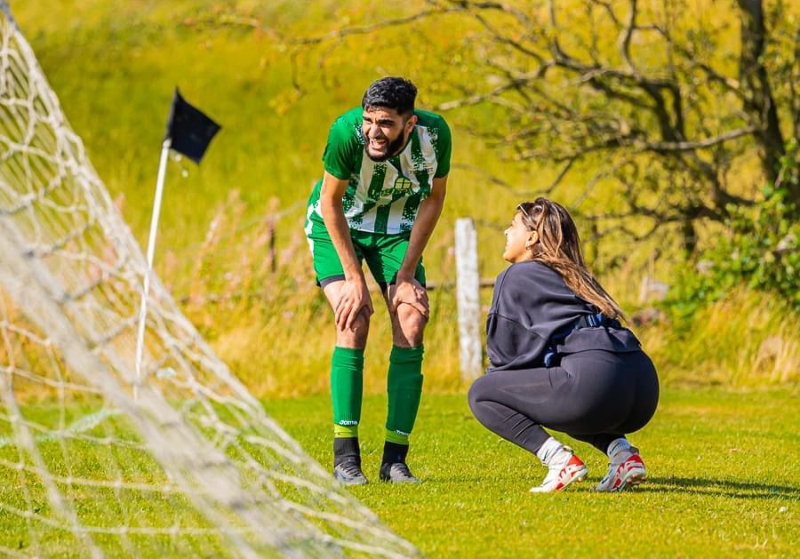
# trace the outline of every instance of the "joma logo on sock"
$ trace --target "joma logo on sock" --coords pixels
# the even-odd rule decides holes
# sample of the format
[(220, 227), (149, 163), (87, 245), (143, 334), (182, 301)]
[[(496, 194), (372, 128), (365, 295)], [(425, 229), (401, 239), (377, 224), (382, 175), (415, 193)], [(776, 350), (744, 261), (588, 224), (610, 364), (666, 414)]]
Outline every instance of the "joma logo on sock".
[(352, 420), (343, 420), (339, 422), (339, 425), (344, 426), (348, 426), (357, 425), (358, 423), (358, 421)]

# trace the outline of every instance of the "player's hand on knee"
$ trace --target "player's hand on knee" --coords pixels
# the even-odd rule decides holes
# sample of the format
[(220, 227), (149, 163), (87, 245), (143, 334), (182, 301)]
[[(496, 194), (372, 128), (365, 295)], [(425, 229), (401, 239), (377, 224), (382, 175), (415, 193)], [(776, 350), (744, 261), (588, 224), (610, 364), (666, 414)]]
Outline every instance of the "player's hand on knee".
[(389, 286), (387, 297), (389, 304), (389, 309), (392, 314), (396, 314), (398, 306), (402, 304), (407, 304), (414, 308), (427, 319), (430, 313), (429, 308), (429, 302), (426, 289), (415, 279), (407, 280), (398, 280), (397, 283)]
[(352, 329), (353, 325), (360, 313), (364, 313), (367, 319), (372, 315), (374, 311), (371, 299), (366, 283), (362, 278), (345, 281), (339, 292), (339, 297), (334, 310), (336, 326), (341, 330), (348, 329)]

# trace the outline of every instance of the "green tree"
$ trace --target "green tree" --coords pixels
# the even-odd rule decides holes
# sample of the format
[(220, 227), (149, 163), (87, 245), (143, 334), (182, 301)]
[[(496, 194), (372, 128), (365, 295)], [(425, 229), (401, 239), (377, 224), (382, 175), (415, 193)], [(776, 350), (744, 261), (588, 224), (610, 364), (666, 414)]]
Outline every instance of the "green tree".
[[(582, 192), (572, 194), (572, 205), (594, 223), (592, 230), (599, 236), (617, 232), (641, 241), (668, 226), (678, 227), (690, 252), (695, 249), (698, 221), (727, 222), (731, 207), (751, 206), (763, 201), (757, 185), (775, 181), (788, 140), (797, 138), (800, 127), (800, 98), (795, 88), (800, 79), (800, 31), (796, 6), (779, 1), (766, 8), (761, 0), (708, 0), (692, 8), (678, 0), (611, 0), (537, 1), (427, 0), (409, 15), (361, 26), (338, 25), (323, 35), (294, 42), (306, 46), (318, 43), (335, 50), (336, 42), (355, 35), (373, 36), (389, 27), (408, 26), (424, 36), (426, 21), (437, 20), (440, 32), (462, 36), (459, 47), (438, 53), (438, 64), (425, 60), (436, 71), (441, 85), (439, 110), (458, 111), (457, 119), (510, 160), (559, 167), (554, 180), (529, 194), (552, 194), (577, 169), (590, 176)], [(800, 208), (800, 189), (793, 180), (786, 200)], [(595, 195), (598, 184), (603, 184), (603, 196)], [(758, 166), (761, 172), (742, 172)]]

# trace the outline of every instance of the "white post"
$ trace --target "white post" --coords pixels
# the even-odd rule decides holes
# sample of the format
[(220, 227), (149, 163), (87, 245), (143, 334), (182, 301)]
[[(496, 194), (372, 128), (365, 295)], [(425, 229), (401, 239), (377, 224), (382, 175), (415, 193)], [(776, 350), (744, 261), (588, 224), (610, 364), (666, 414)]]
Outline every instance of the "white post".
[(147, 311), (147, 304), (150, 281), (150, 276), (152, 272), (158, 224), (163, 194), (163, 186), (165, 178), (171, 140), (167, 138), (163, 143), (160, 159), (154, 205), (149, 236), (147, 255), (147, 268), (145, 272), (143, 289), (139, 320), (136, 351), (135, 370), (136, 377), (133, 389), (134, 399), (138, 399), (138, 388), (141, 381), (141, 370), (144, 342), (144, 335)]
[(477, 235), (473, 220), (469, 218), (457, 219), (455, 225), (455, 247), (456, 251), (458, 322), (459, 328), (460, 366), (463, 380), (471, 380), (480, 376), (483, 371), (482, 357), (480, 297), (480, 285), (478, 267)]

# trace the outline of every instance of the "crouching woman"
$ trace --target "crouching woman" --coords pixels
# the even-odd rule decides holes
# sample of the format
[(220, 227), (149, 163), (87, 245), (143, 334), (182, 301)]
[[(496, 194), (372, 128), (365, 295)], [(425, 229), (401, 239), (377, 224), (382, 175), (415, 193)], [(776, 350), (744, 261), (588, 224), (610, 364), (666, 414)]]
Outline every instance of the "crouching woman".
[(504, 259), (512, 263), (497, 279), (487, 323), (487, 344), (491, 367), (469, 389), (469, 404), (477, 419), (488, 429), (537, 456), (548, 469), (546, 477), (532, 492), (556, 492), (587, 476), (587, 468), (574, 452), (543, 429), (563, 432), (576, 439), (587, 442), (609, 456), (609, 469), (595, 490), (615, 492), (644, 481), (647, 474), (638, 450), (629, 443), (625, 435), (643, 428), (655, 413), (660, 392), (656, 369), (632, 332), (620, 324), (624, 317), (618, 305), (588, 271), (583, 261), (577, 229), (565, 207), (540, 197), (534, 201), (520, 204), (507, 231)]

